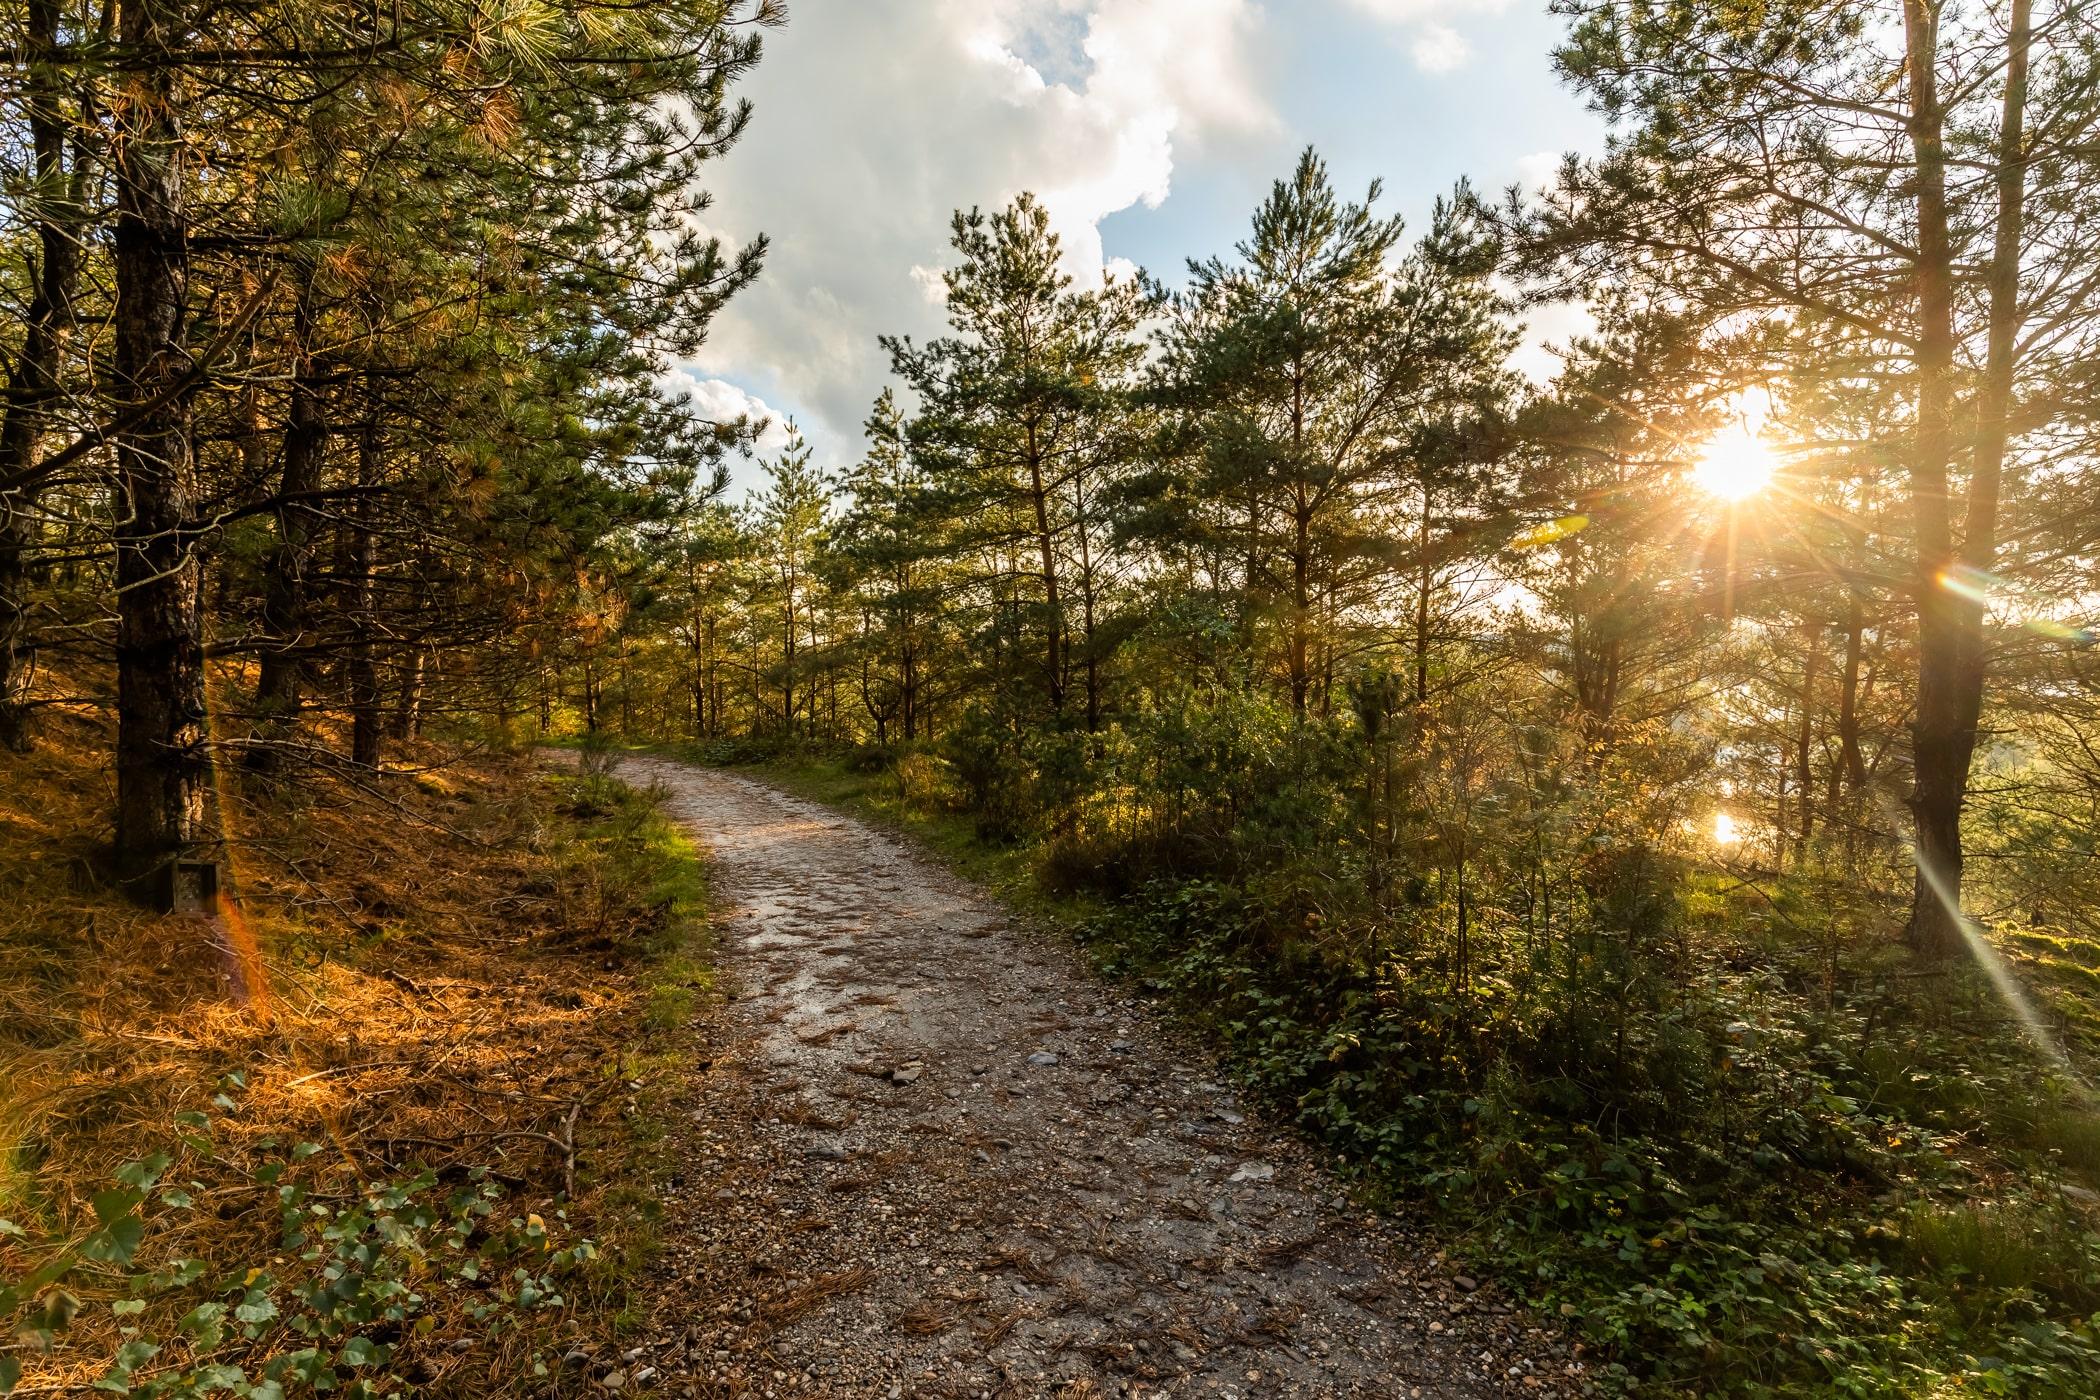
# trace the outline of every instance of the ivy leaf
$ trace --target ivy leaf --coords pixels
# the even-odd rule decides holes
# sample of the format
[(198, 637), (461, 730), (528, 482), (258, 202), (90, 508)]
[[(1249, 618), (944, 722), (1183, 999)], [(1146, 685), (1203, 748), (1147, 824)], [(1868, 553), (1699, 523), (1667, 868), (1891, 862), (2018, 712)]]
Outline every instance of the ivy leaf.
[(91, 1202), (93, 1210), (99, 1223), (107, 1225), (125, 1216), (141, 1202), (144, 1193), (135, 1189), (112, 1189), (96, 1193)]
[(182, 1333), (192, 1338), (197, 1348), (205, 1352), (218, 1345), (223, 1338), (224, 1305), (219, 1303), (204, 1303), (193, 1309), (180, 1320), (178, 1327)]
[(172, 1160), (168, 1154), (156, 1153), (144, 1159), (126, 1164), (118, 1169), (114, 1174), (117, 1181), (142, 1193), (152, 1187), (166, 1170)]
[(84, 1241), (80, 1247), (81, 1257), (92, 1261), (128, 1264), (143, 1238), (144, 1221), (135, 1216), (127, 1216), (116, 1220)]
[(160, 1349), (158, 1344), (141, 1339), (128, 1342), (120, 1347), (109, 1368), (94, 1384), (95, 1389), (121, 1395), (131, 1394), (133, 1374), (157, 1355)]
[(235, 1318), (243, 1324), (258, 1324), (272, 1320), (280, 1314), (276, 1300), (260, 1288), (249, 1290), (235, 1311)]
[(384, 1348), (370, 1339), (362, 1336), (352, 1336), (345, 1342), (338, 1355), (338, 1364), (355, 1368), (373, 1364), (384, 1359)]

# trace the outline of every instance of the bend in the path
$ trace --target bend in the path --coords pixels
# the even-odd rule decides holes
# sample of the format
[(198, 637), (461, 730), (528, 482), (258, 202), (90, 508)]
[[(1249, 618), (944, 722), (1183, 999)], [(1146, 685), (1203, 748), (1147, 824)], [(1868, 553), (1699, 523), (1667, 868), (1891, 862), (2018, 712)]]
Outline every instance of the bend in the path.
[(1054, 935), (1029, 927), (895, 837), (742, 776), (656, 759), (629, 759), (621, 776), (662, 785), (669, 809), (711, 852), (722, 958), (739, 993), (717, 1028), (713, 1069), (678, 1143), (689, 1160), (667, 1224), (672, 1264), (655, 1321), (657, 1370), (689, 1394), (928, 1396), (1142, 1395), (1457, 1396), (1551, 1393), (1572, 1388), (1566, 1354), (1522, 1312), (1466, 1286), (1395, 1225), (1353, 1208), (1295, 1138), (1254, 1121), (1196, 1057)]

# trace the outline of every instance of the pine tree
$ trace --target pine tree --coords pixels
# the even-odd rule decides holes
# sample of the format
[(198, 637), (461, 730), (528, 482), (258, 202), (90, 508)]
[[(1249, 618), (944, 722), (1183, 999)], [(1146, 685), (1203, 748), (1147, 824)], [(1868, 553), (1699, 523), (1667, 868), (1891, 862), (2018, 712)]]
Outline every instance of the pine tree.
[(884, 389), (865, 423), (868, 452), (842, 481), (848, 500), (828, 540), (827, 561), (836, 588), (859, 618), (855, 649), (861, 705), (875, 727), (876, 743), (887, 744), (893, 728), (907, 743), (919, 737), (927, 714), (926, 668), (936, 645), (942, 607), (941, 523), (928, 517), (926, 483), (909, 450), (905, 420), (892, 391)]
[(1507, 395), (1508, 332), (1487, 281), (1493, 261), (1462, 225), (1459, 202), (1440, 206), (1433, 234), (1395, 270), (1404, 230), (1398, 217), (1376, 217), (1377, 184), (1360, 205), (1340, 200), (1319, 157), (1308, 149), (1289, 179), (1275, 183), (1235, 261), (1192, 262), (1190, 288), (1175, 301), (1161, 369), (1160, 402), (1184, 419), (1185, 481), (1170, 489), (1186, 506), (1153, 523), (1230, 550), (1238, 632), (1251, 657), (1271, 623), (1280, 631), (1284, 682), (1293, 714), (1331, 707), (1335, 667), (1353, 648), (1336, 633), (1341, 618), (1376, 610), (1413, 535), (1420, 667), (1426, 689), (1427, 612), (1439, 556), (1438, 513), (1460, 509), (1476, 467), (1462, 428)]
[(1065, 714), (1077, 651), (1088, 728), (1098, 728), (1102, 713), (1101, 657), (1096, 643), (1102, 580), (1097, 551), (1106, 531), (1106, 491), (1136, 445), (1120, 412), (1144, 350), (1137, 335), (1151, 301), (1138, 283), (1110, 281), (1097, 291), (1075, 291), (1045, 207), (1026, 193), (998, 214), (956, 213), (951, 240), (961, 261), (944, 275), (952, 335), (921, 346), (886, 338), (894, 369), (920, 403), (908, 437), (938, 510), (953, 526), (948, 545), (957, 556), (980, 555), (980, 582), (995, 611), (1001, 606), (999, 574), (1008, 571), (1034, 594), (1017, 618), (1033, 636), (1032, 685), (1053, 715)]
[(809, 706), (812, 733), (816, 723), (814, 687), (804, 687), (799, 703), (797, 685), (810, 671), (810, 651), (817, 645), (816, 596), (821, 583), (817, 564), (827, 533), (832, 485), (827, 473), (814, 465), (812, 450), (791, 421), (786, 446), (765, 463), (767, 485), (754, 495), (749, 507), (750, 528), (769, 573), (761, 604), (774, 611), (778, 660), (774, 670), (781, 695), (780, 720), (782, 733), (794, 735), (798, 703)]

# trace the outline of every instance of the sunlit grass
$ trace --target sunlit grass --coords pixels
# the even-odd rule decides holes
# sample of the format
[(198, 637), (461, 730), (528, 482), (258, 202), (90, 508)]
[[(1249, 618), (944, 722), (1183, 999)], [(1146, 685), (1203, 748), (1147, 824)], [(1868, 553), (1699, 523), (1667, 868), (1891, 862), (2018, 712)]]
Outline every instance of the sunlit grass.
[(2045, 1288), (2061, 1296), (2092, 1296), (2094, 1286), (2084, 1281), (2084, 1253), (2063, 1237), (2065, 1219), (2025, 1207), (1975, 1202), (1953, 1205), (1921, 1205), (1912, 1209), (1900, 1224), (1907, 1252), (1924, 1267), (1997, 1290)]

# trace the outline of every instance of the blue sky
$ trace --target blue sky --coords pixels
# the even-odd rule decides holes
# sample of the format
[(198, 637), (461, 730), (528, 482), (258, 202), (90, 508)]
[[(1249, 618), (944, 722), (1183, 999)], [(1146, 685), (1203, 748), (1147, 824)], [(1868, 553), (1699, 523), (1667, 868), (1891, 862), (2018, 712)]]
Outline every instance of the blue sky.
[[(1308, 143), (1321, 150), (1345, 194), (1357, 196), (1374, 176), (1385, 180), (1384, 204), (1420, 229), (1434, 200), (1463, 175), (1488, 188), (1539, 178), (1563, 149), (1595, 150), (1603, 129), (1553, 77), (1549, 55), (1561, 27), (1540, 2), (1461, 0), (798, 0), (745, 89), (758, 108), (746, 140), (708, 171), (710, 229), (738, 242), (763, 229), (774, 241), (765, 277), (726, 310), (702, 356), (674, 376), (710, 409), (795, 417), (825, 462), (842, 467), (860, 452), (859, 423), (887, 377), (878, 333), (938, 334), (937, 271), (946, 261), (947, 218), (956, 205), (996, 205), (1029, 188), (1049, 203), (1076, 278), (1128, 261), (1176, 281), (1186, 257), (1228, 253), (1269, 185)], [(735, 477), (749, 483), (757, 467), (738, 462)], [(1535, 338), (1549, 339), (1563, 326), (1542, 322)]]

